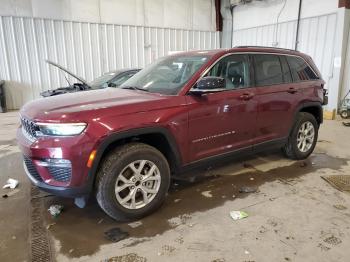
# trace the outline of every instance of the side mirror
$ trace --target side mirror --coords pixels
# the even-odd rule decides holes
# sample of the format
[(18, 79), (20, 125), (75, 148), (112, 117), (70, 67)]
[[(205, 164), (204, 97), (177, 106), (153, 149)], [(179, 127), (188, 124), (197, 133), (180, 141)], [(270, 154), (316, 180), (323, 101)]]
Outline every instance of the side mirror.
[(190, 93), (198, 95), (209, 93), (221, 92), (226, 90), (225, 85), (226, 87), (226, 84), (225, 79), (221, 77), (207, 76), (208, 77), (204, 77), (198, 81), (194, 87), (190, 91)]
[(118, 86), (114, 83), (110, 82), (108, 83), (108, 87), (116, 87)]

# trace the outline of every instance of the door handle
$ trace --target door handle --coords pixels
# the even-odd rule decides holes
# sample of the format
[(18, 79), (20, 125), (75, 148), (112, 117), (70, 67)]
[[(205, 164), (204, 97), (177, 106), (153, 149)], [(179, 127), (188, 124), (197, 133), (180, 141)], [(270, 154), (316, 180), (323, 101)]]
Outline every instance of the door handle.
[(297, 93), (297, 89), (293, 88), (295, 87), (291, 87), (286, 91), (289, 93), (293, 94)]
[(243, 100), (249, 100), (253, 98), (254, 96), (254, 94), (250, 93), (243, 93), (239, 98)]

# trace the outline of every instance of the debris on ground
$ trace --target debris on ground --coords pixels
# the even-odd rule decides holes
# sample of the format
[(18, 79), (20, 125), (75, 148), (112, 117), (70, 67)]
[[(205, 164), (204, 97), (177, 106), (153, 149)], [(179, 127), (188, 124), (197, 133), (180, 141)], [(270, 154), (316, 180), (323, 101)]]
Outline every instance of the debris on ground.
[(46, 227), (47, 231), (49, 229), (57, 223), (51, 223), (47, 225)]
[(103, 218), (101, 219), (97, 222), (97, 224), (101, 224), (104, 220)]
[(124, 231), (119, 228), (116, 227), (108, 230), (104, 232), (105, 237), (109, 240), (113, 242), (117, 242), (124, 239), (128, 237), (129, 235), (128, 233)]
[(259, 189), (256, 187), (244, 186), (239, 189), (239, 193), (253, 193), (257, 191)]
[(200, 193), (202, 194), (202, 195), (208, 198), (211, 198), (212, 196), (211, 191), (204, 191)]
[(304, 161), (300, 162), (299, 166), (302, 167), (306, 167), (307, 165), (308, 164)]
[(342, 122), (344, 126), (349, 127), (350, 127), (350, 122)]
[(51, 205), (48, 210), (50, 213), (52, 217), (56, 218), (60, 215), (63, 210), (63, 206), (61, 205)]
[(175, 198), (174, 203), (176, 203), (180, 201), (182, 200), (180, 199), (176, 199)]
[(246, 212), (242, 211), (232, 211), (231, 210), (230, 215), (233, 220), (238, 220), (248, 217), (248, 214)]
[(341, 210), (345, 210), (348, 208), (346, 207), (345, 206), (340, 204), (333, 205), (334, 208)]
[(252, 177), (250, 177), (250, 180), (253, 181), (255, 179)]
[(2, 198), (7, 198), (19, 192), (21, 190), (19, 189), (15, 189), (11, 191), (3, 195), (2, 194)]
[(70, 255), (74, 250), (75, 249), (70, 249), (69, 251)]
[(142, 225), (142, 222), (141, 221), (138, 221), (134, 222), (127, 224), (132, 228), (136, 228)]
[(3, 187), (3, 189), (9, 188), (11, 189), (15, 189), (19, 183), (18, 180), (17, 180), (10, 178), (6, 181), (6, 183)]

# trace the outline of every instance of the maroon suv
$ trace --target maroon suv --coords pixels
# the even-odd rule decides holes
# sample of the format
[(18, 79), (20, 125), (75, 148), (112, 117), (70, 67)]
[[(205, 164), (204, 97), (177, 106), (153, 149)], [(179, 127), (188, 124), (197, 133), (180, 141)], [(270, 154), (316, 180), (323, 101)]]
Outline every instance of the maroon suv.
[(238, 47), (234, 49), (186, 52), (162, 58), (147, 67), (128, 80), (118, 89), (113, 88), (40, 99), (26, 104), (21, 110), (21, 126), (16, 134), (24, 157), (24, 166), (29, 179), (39, 188), (60, 196), (73, 197), (78, 206), (83, 207), (88, 196), (93, 193), (102, 209), (113, 218), (119, 220), (135, 219), (147, 215), (159, 207), (167, 194), (171, 176), (195, 164), (236, 154), (251, 153), (273, 147), (282, 148), (287, 156), (293, 159), (304, 159), (312, 153), (316, 144), (319, 127), (323, 120), (322, 107), (325, 102), (324, 83), (318, 70), (309, 56), (292, 50), (258, 47)]

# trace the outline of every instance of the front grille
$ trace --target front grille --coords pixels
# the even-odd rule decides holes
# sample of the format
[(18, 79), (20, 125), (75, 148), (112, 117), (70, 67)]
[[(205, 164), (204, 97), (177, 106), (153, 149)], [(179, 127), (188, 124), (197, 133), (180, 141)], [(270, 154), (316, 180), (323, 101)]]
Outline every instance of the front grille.
[(32, 138), (37, 138), (36, 131), (39, 131), (39, 129), (37, 125), (32, 121), (25, 118), (21, 118), (22, 130), (23, 130)]
[(23, 158), (24, 158), (24, 162), (30, 175), (38, 181), (42, 182), (43, 180), (37, 171), (36, 167), (35, 166), (30, 158), (24, 155)]
[(71, 177), (71, 173), (72, 173), (71, 167), (62, 167), (52, 166), (48, 166), (47, 168), (51, 176), (57, 181), (63, 182), (67, 182), (70, 181)]

